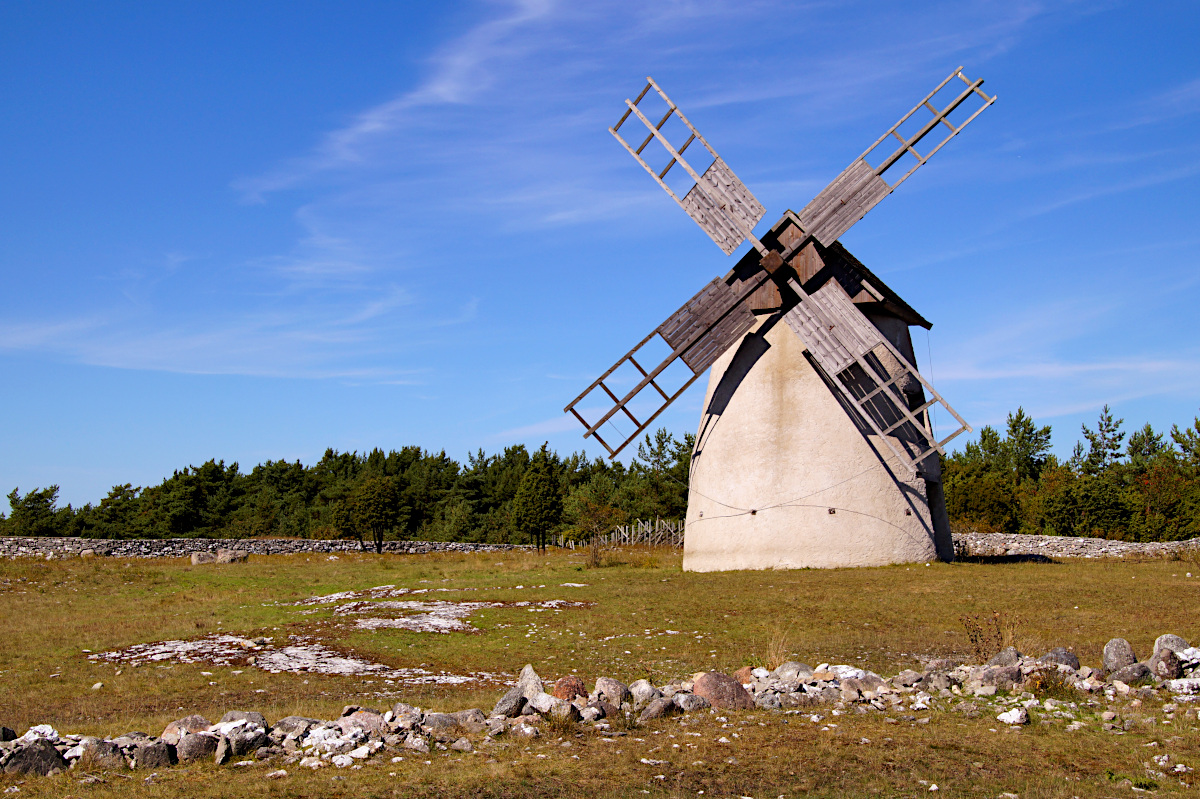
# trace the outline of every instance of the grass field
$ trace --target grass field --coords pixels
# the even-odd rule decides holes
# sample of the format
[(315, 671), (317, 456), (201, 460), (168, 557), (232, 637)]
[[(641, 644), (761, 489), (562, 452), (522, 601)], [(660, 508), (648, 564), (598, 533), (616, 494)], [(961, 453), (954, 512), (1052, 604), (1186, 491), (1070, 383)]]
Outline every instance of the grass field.
[[(851, 570), (694, 574), (681, 572), (676, 553), (626, 551), (601, 568), (587, 568), (582, 552), (400, 556), (258, 556), (243, 564), (192, 566), (183, 560), (0, 561), (0, 599), (5, 645), (0, 652), (0, 724), (22, 731), (31, 724), (50, 723), (62, 732), (113, 736), (136, 728), (157, 736), (167, 722), (192, 712), (217, 720), (226, 709), (258, 709), (270, 720), (293, 714), (335, 719), (347, 703), (386, 709), (397, 700), (433, 709), (490, 708), (503, 691), (501, 681), (531, 662), (546, 680), (576, 672), (589, 686), (598, 675), (662, 682), (703, 670), (727, 671), (789, 657), (809, 663), (850, 663), (889, 676), (931, 657), (971, 657), (961, 615), (999, 611), (1016, 620), (1016, 646), (1033, 655), (1057, 645), (1073, 648), (1085, 664), (1099, 665), (1101, 648), (1111, 637), (1126, 637), (1143, 658), (1157, 635), (1172, 631), (1195, 643), (1200, 636), (1200, 565), (1180, 561), (938, 564)], [(81, 785), (77, 771), (51, 778), (0, 776), (0, 787), (20, 787), (20, 796), (535, 796), (880, 796), (948, 793), (976, 796), (1129, 796), (1120, 777), (1143, 775), (1150, 755), (1163, 753), (1200, 770), (1200, 735), (1194, 715), (1166, 718), (1157, 699), (1140, 705), (1115, 708), (1138, 723), (1124, 736), (1102, 731), (1094, 718), (1079, 732), (1037, 724), (1012, 732), (989, 715), (935, 712), (927, 724), (889, 723), (879, 714), (839, 716), (833, 729), (782, 713), (700, 714), (652, 723), (610, 743), (586, 730), (550, 730), (533, 743), (503, 742), (467, 754), (439, 752), (394, 763), (379, 757), (358, 770), (288, 768), (289, 777), (272, 782), (262, 777), (271, 767), (176, 766), (145, 782), (145, 772), (109, 774), (104, 783)], [(457, 685), (412, 685), (371, 675), (272, 674), (242, 663), (219, 666), (168, 661), (137, 667), (88, 659), (95, 654), (162, 640), (200, 638), (218, 632), (283, 641), (295, 635), (388, 667), (461, 675), (500, 673), (498, 678)], [(354, 616), (333, 613), (337, 603), (297, 606), (300, 599), (386, 584), (421, 591), (408, 600), (493, 603), (462, 619), (478, 631), (442, 634), (395, 629), (359, 630)], [(1196, 790), (1167, 779), (1157, 793), (1190, 795)], [(558, 609), (512, 604), (551, 600), (588, 604)]]

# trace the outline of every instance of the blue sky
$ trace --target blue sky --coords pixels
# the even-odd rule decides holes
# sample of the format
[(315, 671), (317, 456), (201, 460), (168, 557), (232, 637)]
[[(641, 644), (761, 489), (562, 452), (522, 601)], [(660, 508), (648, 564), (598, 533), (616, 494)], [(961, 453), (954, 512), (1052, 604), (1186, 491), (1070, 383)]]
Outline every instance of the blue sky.
[[(545, 441), (565, 453), (588, 444), (561, 407), (706, 282), (732, 264), (606, 133), (647, 76), (652, 74), (767, 207), (767, 221), (801, 206), (958, 64), (999, 101), (841, 240), (935, 325), (914, 335), (920, 368), (975, 427), (1000, 423), (1018, 404), (1055, 430), (1056, 449), (1065, 454), (1105, 402), (1130, 425), (1189, 422), (1200, 407), (1196, 206), (1200, 188), (1200, 6), (1193, 2), (619, 2), (52, 4), (14, 1), (0, 5), (0, 375), (0, 489), (60, 484), (63, 502), (98, 502), (115, 483), (155, 484), (174, 469), (215, 457), (249, 466), (267, 459), (316, 461), (324, 450), (420, 445), (463, 458), (469, 451)], [(676, 433), (695, 429), (704, 392), (699, 384), (661, 418)]]

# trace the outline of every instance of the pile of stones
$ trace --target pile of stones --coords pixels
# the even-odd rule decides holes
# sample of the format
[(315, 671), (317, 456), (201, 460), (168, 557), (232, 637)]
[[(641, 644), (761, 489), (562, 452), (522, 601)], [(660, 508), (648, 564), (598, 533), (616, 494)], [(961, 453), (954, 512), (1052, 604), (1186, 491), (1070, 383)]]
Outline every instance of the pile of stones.
[[(6, 773), (50, 775), (68, 769), (159, 769), (178, 763), (210, 761), (220, 765), (273, 761), (305, 768), (351, 767), (376, 756), (426, 755), (437, 749), (469, 753), (504, 739), (537, 739), (547, 727), (559, 732), (583, 724), (602, 735), (624, 735), (629, 727), (680, 714), (763, 709), (806, 715), (817, 724), (828, 714), (883, 712), (890, 722), (928, 723), (930, 711), (955, 710), (972, 717), (1000, 709), (997, 720), (1015, 726), (1030, 723), (1030, 710), (1045, 711), (1040, 723), (1066, 722), (1071, 730), (1085, 726), (1084, 716), (1097, 716), (1105, 728), (1121, 734), (1127, 729), (1114, 711), (1100, 709), (1120, 698), (1140, 703), (1142, 697), (1171, 700), (1162, 709), (1169, 721), (1182, 703), (1200, 702), (1200, 650), (1175, 634), (1159, 636), (1148, 659), (1139, 662), (1127, 640), (1115, 638), (1105, 646), (1100, 668), (1083, 666), (1071, 651), (1057, 647), (1035, 659), (1009, 647), (981, 666), (932, 659), (921, 671), (906, 670), (888, 679), (854, 666), (787, 662), (772, 670), (746, 667), (731, 675), (707, 671), (657, 687), (645, 679), (625, 684), (611, 677), (598, 677), (591, 692), (577, 675), (544, 682), (530, 664), (488, 714), (476, 708), (450, 713), (429, 711), (400, 702), (386, 712), (350, 705), (333, 721), (290, 715), (271, 724), (257, 711), (229, 711), (216, 724), (196, 714), (170, 722), (158, 737), (134, 731), (110, 739), (60, 734), (49, 725), (35, 725), (18, 738), (12, 729), (0, 728), (0, 765)], [(1050, 680), (1079, 693), (1079, 702), (1035, 696)], [(287, 776), (281, 768), (266, 776)]]

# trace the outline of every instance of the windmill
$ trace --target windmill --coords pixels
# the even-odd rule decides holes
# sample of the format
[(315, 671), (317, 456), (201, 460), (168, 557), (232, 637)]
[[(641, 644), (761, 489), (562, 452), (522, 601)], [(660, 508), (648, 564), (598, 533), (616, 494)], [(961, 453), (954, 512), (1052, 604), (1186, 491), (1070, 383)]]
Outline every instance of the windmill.
[[(957, 68), (797, 213), (789, 210), (759, 239), (753, 232), (766, 210), (651, 77), (610, 132), (728, 256), (747, 240), (753, 246), (725, 276), (712, 280), (565, 407), (613, 457), (644, 432), (665, 408), (711, 368), (692, 464), (683, 568), (695, 570), (873, 565), (953, 557), (937, 458), (951, 439), (972, 429), (917, 370), (908, 326), (931, 325), (842, 246), (837, 239), (995, 101)], [(939, 438), (929, 411), (939, 405), (956, 427)], [(622, 133), (627, 123), (645, 137), (635, 146)], [(667, 162), (661, 169), (650, 165), (655, 156)], [(700, 155), (700, 172), (688, 159)]]

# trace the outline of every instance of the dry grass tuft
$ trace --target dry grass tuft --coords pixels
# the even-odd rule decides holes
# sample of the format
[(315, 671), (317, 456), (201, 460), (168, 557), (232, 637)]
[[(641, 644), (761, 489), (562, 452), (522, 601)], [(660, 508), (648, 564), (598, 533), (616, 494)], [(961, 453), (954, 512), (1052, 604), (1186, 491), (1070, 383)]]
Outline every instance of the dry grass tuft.
[(960, 621), (965, 629), (973, 654), (979, 663), (985, 662), (1006, 648), (1018, 645), (1018, 633), (1020, 626), (1020, 618), (1016, 615), (994, 610), (991, 614), (965, 614), (960, 617)]

